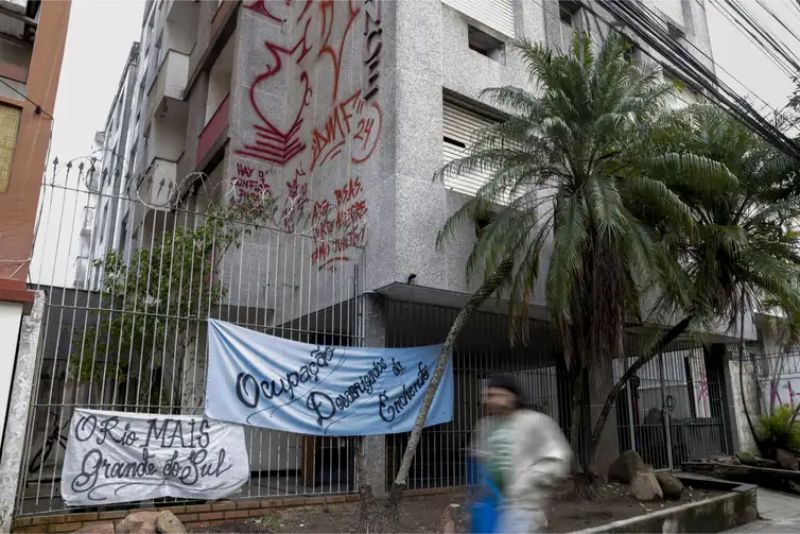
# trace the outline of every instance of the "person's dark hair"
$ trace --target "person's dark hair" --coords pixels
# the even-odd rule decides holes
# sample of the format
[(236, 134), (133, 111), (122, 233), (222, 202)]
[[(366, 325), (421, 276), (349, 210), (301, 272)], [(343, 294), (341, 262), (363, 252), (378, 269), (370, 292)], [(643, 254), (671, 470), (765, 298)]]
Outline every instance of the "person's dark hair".
[(517, 408), (526, 408), (528, 404), (524, 395), (516, 380), (511, 377), (503, 375), (495, 375), (488, 377), (486, 385), (487, 388), (498, 388), (503, 389), (513, 394), (517, 400)]

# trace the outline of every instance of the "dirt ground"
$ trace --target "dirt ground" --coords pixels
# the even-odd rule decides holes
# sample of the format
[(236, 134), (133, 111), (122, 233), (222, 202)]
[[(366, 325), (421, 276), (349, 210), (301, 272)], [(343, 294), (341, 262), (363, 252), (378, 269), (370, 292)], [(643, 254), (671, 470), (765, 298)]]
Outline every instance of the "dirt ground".
[[(671, 507), (680, 504), (701, 500), (723, 494), (719, 491), (687, 489), (680, 501), (660, 501), (641, 503), (627, 495), (627, 486), (611, 483), (600, 488), (598, 498), (593, 501), (576, 497), (572, 492), (566, 491), (549, 502), (547, 509), (551, 532), (570, 532)], [(217, 533), (291, 533), (296, 532), (319, 533), (365, 533), (357, 502), (333, 505), (296, 508), (278, 511), (262, 517), (191, 529), (192, 532)], [(412, 533), (436, 533), (443, 511), (452, 503), (468, 505), (468, 497), (463, 491), (446, 494), (405, 498), (401, 508), (401, 531)]]

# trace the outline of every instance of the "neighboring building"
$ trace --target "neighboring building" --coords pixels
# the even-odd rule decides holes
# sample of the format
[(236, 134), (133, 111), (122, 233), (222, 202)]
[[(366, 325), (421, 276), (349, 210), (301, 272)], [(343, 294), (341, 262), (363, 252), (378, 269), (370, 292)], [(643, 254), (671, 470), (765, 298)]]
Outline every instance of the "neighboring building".
[[(84, 251), (84, 243), (80, 248), (81, 259), (76, 269), (76, 287), (96, 289), (100, 268), (96, 261), (105, 257), (108, 251), (117, 250), (124, 254), (126, 249), (126, 230), (128, 222), (123, 213), (135, 189), (130, 182), (133, 162), (131, 156), (136, 153), (127, 148), (137, 140), (130, 135), (134, 128), (134, 100), (138, 91), (138, 80), (139, 42), (133, 42), (128, 58), (124, 66), (117, 91), (108, 114), (104, 130), (98, 133), (95, 139), (96, 150), (91, 154), (96, 170), (91, 176), (93, 183), (87, 184), (91, 193), (97, 193), (88, 196), (89, 204), (84, 209), (84, 226), (80, 239), (89, 238), (88, 246)], [(87, 280), (79, 285), (78, 280)]]
[(0, 5), (0, 340), (0, 364), (4, 370), (0, 375), (0, 436), (3, 435), (22, 319), (29, 311), (35, 294), (25, 288), (33, 244), (36, 213), (53, 121), (52, 117), (62, 61), (71, 2), (41, 2), (33, 0), (1, 0)]
[[(92, 248), (93, 236), (95, 232), (95, 220), (96, 204), (99, 199), (98, 191), (100, 175), (100, 170), (87, 172), (89, 178), (88, 183), (84, 184), (87, 190), (87, 203), (80, 214), (80, 226), (78, 238), (77, 253), (75, 260), (75, 265), (73, 286), (77, 289), (88, 289), (91, 275), (91, 265), (93, 257)], [(93, 164), (97, 169), (101, 169), (102, 157), (104, 152), (105, 136), (104, 130), (96, 132), (88, 162), (90, 168)]]
[[(562, 48), (576, 30), (589, 30), (599, 41), (612, 30), (573, 1), (463, 0), (332, 2), (148, 2), (145, 10), (127, 146), (138, 202), (117, 206), (116, 231), (107, 230), (105, 207), (96, 213), (95, 244), (127, 251), (146, 245), (152, 237), (189, 218), (178, 211), (201, 212), (210, 204), (253, 198), (273, 200), (279, 207), (275, 222), (284, 233), (308, 236), (280, 269), (299, 284), (259, 281), (257, 273), (277, 269), (278, 246), (265, 242), (225, 255), (225, 272), (240, 290), (226, 293), (227, 318), (233, 306), (247, 314), (262, 301), (271, 325), (296, 325), (345, 306), (345, 298), (320, 282), (327, 274), (357, 262), (357, 295), (368, 295), (366, 311), (355, 315), (336, 329), (337, 339), (391, 346), (441, 342), (453, 308), (461, 305), (476, 285), (466, 282), (464, 266), (476, 229), (466, 228), (447, 251), (436, 250), (434, 238), (448, 216), (485, 182), (480, 173), (449, 178), (443, 183), (431, 183), (432, 174), (446, 161), (464, 153), (477, 130), (503, 116), (478, 99), (482, 88), (506, 85), (529, 86), (528, 74), (508, 43), (522, 37)], [(449, 458), (453, 472), (467, 442), (482, 377), (496, 370), (516, 373), (537, 397), (537, 404), (565, 423), (566, 413), (558, 344), (549, 338), (542, 290), (534, 302), (532, 329), (544, 340), (527, 350), (508, 347), (503, 319), (481, 319), (481, 327), (464, 334), (455, 355), (458, 377), (457, 423), (424, 443), (440, 464)], [(678, 33), (687, 50), (713, 69), (703, 0), (650, 2), (665, 29)], [(402, 438), (386, 437), (372, 457), (379, 473), (389, 471), (401, 448)], [(696, 418), (695, 387), (683, 366), (668, 374), (687, 397), (685, 413)], [(295, 297), (299, 286), (314, 284), (314, 300)], [(716, 405), (708, 407), (700, 401), (701, 411), (723, 419)], [(631, 34), (639, 59), (647, 49)], [(298, 455), (286, 469), (291, 471), (306, 463)], [(704, 366), (703, 357), (694, 357), (687, 370)], [(614, 439), (602, 462), (617, 453)], [(302, 455), (303, 444), (295, 445), (294, 454)], [(287, 247), (284, 236), (274, 240)]]

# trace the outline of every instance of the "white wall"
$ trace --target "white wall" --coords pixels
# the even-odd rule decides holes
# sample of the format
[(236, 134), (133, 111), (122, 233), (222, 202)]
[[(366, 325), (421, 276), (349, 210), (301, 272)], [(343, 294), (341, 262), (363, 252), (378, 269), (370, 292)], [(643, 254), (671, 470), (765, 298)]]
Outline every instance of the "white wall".
[(11, 386), (15, 359), (23, 306), (18, 303), (0, 302), (0, 350), (0, 365), (3, 370), (0, 374), (0, 437), (4, 435), (6, 416), (11, 390)]

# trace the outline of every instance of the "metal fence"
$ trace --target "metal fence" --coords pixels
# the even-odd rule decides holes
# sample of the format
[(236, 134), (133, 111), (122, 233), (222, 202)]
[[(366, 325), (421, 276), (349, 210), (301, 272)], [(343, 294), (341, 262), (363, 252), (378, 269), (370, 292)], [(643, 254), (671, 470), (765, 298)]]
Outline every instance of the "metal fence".
[[(506, 373), (515, 376), (528, 400), (535, 408), (559, 421), (563, 428), (568, 427), (570, 389), (558, 367), (561, 357), (560, 346), (556, 335), (546, 322), (529, 321), (529, 336), (535, 343), (511, 346), (508, 340), (508, 324), (505, 316), (489, 313), (478, 313), (471, 318), (454, 347), (453, 362), (455, 385), (454, 418), (452, 422), (425, 429), (409, 473), (408, 488), (415, 489), (462, 486), (467, 482), (466, 456), (475, 423), (481, 415), (480, 399), (483, 382), (489, 375)], [(457, 313), (455, 309), (423, 304), (389, 301), (385, 309), (387, 346), (402, 347), (438, 343), (443, 339)], [(408, 438), (407, 434), (387, 435), (387, 482), (391, 482), (399, 464)]]
[[(166, 414), (201, 414), (206, 370), (206, 317), (218, 318), (266, 333), (309, 343), (352, 345), (363, 344), (362, 290), (365, 257), (360, 247), (348, 247), (347, 257), (320, 269), (309, 258), (319, 246), (317, 237), (303, 233), (301, 223), (291, 232), (275, 226), (253, 207), (222, 202), (203, 177), (181, 202), (172, 194), (164, 205), (151, 205), (112, 181), (121, 177), (97, 177), (90, 161), (56, 166), (42, 185), (31, 279), (32, 288), (44, 290), (47, 297), (31, 408), (17, 504), (18, 515), (64, 511), (59, 486), (70, 417), (75, 407)], [(235, 498), (247, 498), (351, 492), (357, 488), (354, 464), (355, 439), (310, 437), (247, 427), (246, 434), (252, 480)]]
[[(157, 206), (125, 191), (125, 180), (118, 176), (96, 177), (88, 160), (83, 168), (56, 166), (42, 187), (30, 284), (47, 294), (22, 475), (16, 513), (24, 515), (64, 511), (59, 486), (69, 420), (75, 407), (167, 414), (201, 414), (206, 383), (206, 317), (230, 321), (255, 330), (308, 343), (354, 345), (365, 344), (364, 249), (349, 246), (339, 260), (320, 269), (311, 258), (320, 246), (319, 237), (303, 232), (303, 215), (285, 204), (281, 209), (299, 220), (291, 228), (274, 224), (270, 216), (249, 205), (232, 205), (202, 175), (180, 200), (171, 184), (160, 184), (165, 202)], [(481, 388), (487, 375), (507, 373), (517, 378), (534, 407), (556, 419), (563, 428), (569, 428), (571, 384), (562, 368), (559, 339), (546, 322), (529, 320), (529, 345), (510, 345), (505, 316), (480, 312), (471, 319), (454, 349), (455, 401), (454, 421), (425, 430), (410, 473), (409, 485), (412, 489), (457, 487), (466, 483), (466, 453), (475, 421), (479, 418)], [(645, 367), (617, 405), (620, 449), (635, 448), (655, 467), (664, 467), (726, 448), (719, 374), (710, 373), (704, 349), (676, 346)], [(318, 438), (247, 427), (246, 434), (252, 480), (235, 498), (251, 498), (355, 492), (358, 488), (355, 461), (358, 438)], [(441, 343), (458, 310), (449, 308), (388, 300), (382, 312), (386, 347), (400, 347)], [(407, 441), (407, 434), (386, 436), (387, 482), (392, 480)]]
[[(721, 354), (712, 354), (711, 348), (685, 343), (674, 343), (641, 368), (621, 393), (617, 403), (617, 432), (621, 450), (635, 449), (645, 461), (657, 468), (675, 468), (685, 461), (705, 458), (712, 455), (730, 452), (729, 431), (730, 425), (726, 417), (723, 392), (724, 380), (720, 371)], [(614, 368), (615, 381), (621, 376), (624, 370), (635, 358), (629, 357), (626, 361), (616, 361)]]
[[(756, 414), (774, 414), (782, 405), (795, 410), (800, 403), (800, 347), (790, 347), (782, 350), (757, 355), (749, 362), (755, 370), (754, 377), (747, 376), (748, 381), (754, 379), (757, 385), (757, 395), (754, 408)], [(753, 403), (748, 402), (748, 407)]]

